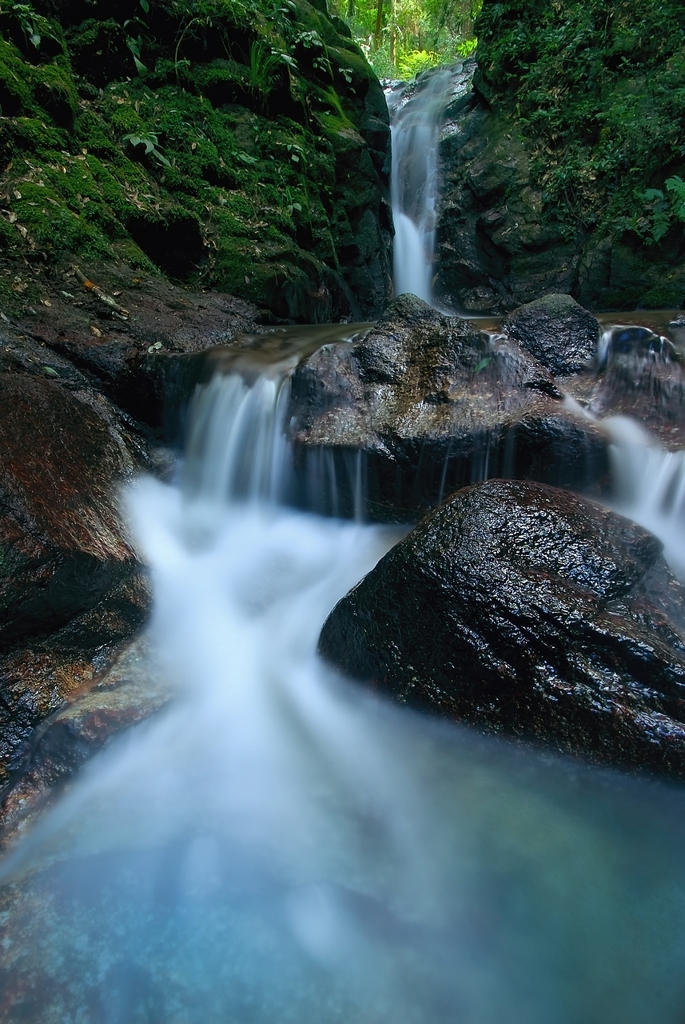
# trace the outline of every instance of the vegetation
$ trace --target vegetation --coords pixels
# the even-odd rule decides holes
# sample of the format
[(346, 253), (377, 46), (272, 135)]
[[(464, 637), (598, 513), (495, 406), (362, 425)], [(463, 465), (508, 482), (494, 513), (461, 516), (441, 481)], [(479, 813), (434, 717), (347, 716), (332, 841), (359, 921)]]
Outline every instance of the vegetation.
[(421, 71), (468, 55), (475, 50), (474, 19), (480, 9), (482, 0), (336, 0), (332, 0), (338, 15), (344, 18), (377, 74), (381, 77), (409, 79)]
[(358, 151), (360, 116), (374, 76), (342, 23), (338, 32), (323, 10), (301, 0), (93, 0), (57, 17), (52, 0), (36, 0), (33, 5), (0, 0), (0, 245), (5, 253), (28, 253), (33, 260), (116, 258), (208, 286), (218, 287), (275, 309), (288, 287), (315, 288), (324, 274), (340, 274), (339, 248), (355, 233), (345, 219), (348, 211), (366, 203), (374, 171), (370, 165), (365, 179), (350, 184), (338, 165), (342, 150)]
[(533, 174), (543, 191), (545, 216), (561, 222), (568, 238), (578, 231), (596, 230), (627, 235), (646, 246), (680, 246), (685, 215), (685, 10), (682, 0), (623, 0), (607, 5), (605, 0), (485, 0), (476, 22), (479, 68), (476, 84), (492, 104), (514, 117), (532, 155)]

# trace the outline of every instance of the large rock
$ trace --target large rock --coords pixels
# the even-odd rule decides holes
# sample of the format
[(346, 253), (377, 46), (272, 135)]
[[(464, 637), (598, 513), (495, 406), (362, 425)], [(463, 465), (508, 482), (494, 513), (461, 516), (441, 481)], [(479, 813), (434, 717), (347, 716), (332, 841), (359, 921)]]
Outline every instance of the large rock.
[(351, 511), (355, 484), (364, 486), (363, 500), (372, 518), (404, 520), (427, 510), (459, 486), (491, 476), (525, 477), (574, 488), (597, 486), (607, 472), (605, 439), (590, 421), (575, 418), (566, 409), (551, 373), (514, 340), (481, 332), (464, 320), (439, 314), (415, 296), (404, 295), (395, 300), (378, 323), (352, 343), (326, 345), (301, 363), (294, 375), (290, 421), (301, 488), (300, 498), (308, 505), (335, 511)]
[(128, 540), (118, 505), (120, 487), (145, 461), (145, 446), (116, 408), (69, 361), (28, 338), (7, 333), (0, 340), (0, 668), (0, 785), (6, 780), (33, 727), (105, 667), (112, 651), (142, 623), (150, 600), (140, 564)]
[(504, 321), (502, 327), (510, 337), (515, 339), (541, 363), (557, 376), (564, 376), (592, 369), (597, 358), (600, 326), (596, 318), (576, 302), (571, 296), (564, 294), (551, 294), (515, 309)]
[(260, 311), (251, 304), (224, 293), (181, 289), (158, 276), (132, 271), (127, 265), (95, 260), (87, 269), (98, 288), (127, 311), (124, 317), (81, 284), (70, 267), (51, 282), (40, 282), (49, 304), (35, 303), (16, 323), (16, 331), (63, 355), (71, 366), (83, 372), (90, 384), (164, 440), (175, 440), (179, 433), (179, 420), (199, 378), (203, 375), (204, 353), (213, 347), (230, 345), (240, 335), (265, 329), (257, 326)]
[(685, 778), (685, 593), (662, 559), (660, 542), (637, 525), (573, 494), (532, 482), (492, 480), (460, 491), (431, 514), (338, 604), (323, 627), (320, 651), (344, 671), (409, 704), (494, 731), (531, 739), (601, 762)]

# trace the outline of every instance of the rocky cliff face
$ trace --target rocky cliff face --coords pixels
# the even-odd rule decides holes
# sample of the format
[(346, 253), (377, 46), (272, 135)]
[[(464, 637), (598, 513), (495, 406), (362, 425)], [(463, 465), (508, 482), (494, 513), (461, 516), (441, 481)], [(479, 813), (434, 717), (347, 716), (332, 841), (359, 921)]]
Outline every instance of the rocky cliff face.
[(683, 21), (682, 4), (629, 1), (612, 10), (594, 0), (584, 5), (544, 1), (495, 3), (485, 0), (478, 24), (479, 46), (472, 90), (447, 110), (441, 145), (442, 185), (438, 227), (436, 296), (466, 313), (504, 312), (549, 292), (566, 292), (590, 309), (681, 308), (685, 302), (684, 165), (681, 145), (685, 66), (681, 45)]
[[(327, 16), (325, 5), (291, 0), (280, 6), (255, 0), (245, 5), (213, 0), (202, 7), (164, 0), (59, 4), (44, 0), (34, 5), (10, 5), (0, 14), (0, 237), (5, 256), (51, 270), (69, 262), (116, 258), (143, 272), (160, 271), (174, 279), (227, 292), (257, 304), (270, 317), (317, 323), (347, 315), (357, 319), (378, 315), (390, 293), (389, 131), (387, 109), (381, 87), (343, 23)], [(35, 298), (8, 275), (0, 284), (0, 309), (18, 313)]]

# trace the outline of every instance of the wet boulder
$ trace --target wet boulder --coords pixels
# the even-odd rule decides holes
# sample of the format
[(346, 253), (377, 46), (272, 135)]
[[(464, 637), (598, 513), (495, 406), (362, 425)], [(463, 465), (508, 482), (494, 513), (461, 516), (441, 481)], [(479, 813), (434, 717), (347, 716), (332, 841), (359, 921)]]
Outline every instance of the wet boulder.
[(127, 536), (119, 506), (119, 492), (125, 480), (145, 465), (145, 447), (122, 415), (69, 361), (29, 338), (8, 333), (0, 337), (0, 786), (6, 781), (33, 728), (103, 670), (116, 647), (141, 626), (149, 606), (149, 594), (140, 563)]
[(0, 576), (0, 648), (6, 648), (31, 635), (50, 632), (95, 603), (110, 586), (130, 571), (136, 557), (124, 537), (116, 504), (118, 487), (136, 463), (124, 436), (95, 400), (66, 389), (57, 379), (0, 372), (0, 545), (2, 552), (2, 572)]
[[(93, 639), (84, 616), (79, 621), (46, 644), (39, 645), (40, 656), (30, 667), (25, 660), (19, 663), (24, 671), (31, 667), (40, 674), (47, 657), (53, 656), (51, 667), (54, 675), (56, 658), (62, 672), (73, 671), (78, 665), (82, 674), (81, 688), (75, 690), (71, 700), (45, 719), (37, 728), (30, 731), (28, 741), (14, 757), (10, 777), (0, 794), (0, 846), (14, 839), (61, 790), (88, 760), (124, 731), (160, 710), (172, 698), (173, 686), (155, 670), (149, 638), (144, 634), (114, 653), (108, 661), (101, 656), (99, 670), (94, 676), (85, 672), (88, 653), (86, 639)], [(117, 627), (112, 621), (113, 601), (109, 601), (110, 628), (107, 638), (110, 642)], [(128, 621), (119, 608), (120, 624)], [(65, 657), (69, 648), (71, 638), (71, 658), (68, 663)]]
[(18, 331), (68, 360), (73, 367), (84, 373), (89, 383), (163, 440), (176, 440), (180, 432), (179, 421), (198, 381), (205, 375), (205, 353), (214, 347), (230, 345), (239, 334), (255, 332), (259, 309), (226, 293), (183, 290), (159, 277), (137, 273), (124, 265), (99, 261), (87, 269), (97, 283), (98, 291), (126, 311), (123, 316), (81, 284), (71, 270), (58, 283), (74, 290), (50, 289), (50, 305), (33, 307), (18, 325)]
[[(685, 444), (685, 366), (680, 352), (670, 341), (642, 325), (630, 324), (615, 326), (605, 331), (600, 345), (599, 362), (600, 372), (594, 377), (582, 376), (564, 379), (564, 390), (581, 401), (590, 415), (600, 420), (610, 417), (629, 417), (648, 430), (658, 442), (670, 449), (681, 449)], [(606, 424), (611, 432), (616, 426)]]
[(371, 571), (333, 610), (321, 632), (320, 652), (343, 671), (408, 704), (491, 731), (535, 741), (602, 763), (685, 778), (685, 591), (664, 562), (659, 541), (641, 527), (574, 494), (533, 482), (493, 480), (463, 489), (430, 514)]
[(575, 489), (600, 486), (607, 472), (606, 441), (591, 421), (573, 416), (566, 408), (551, 372), (515, 340), (481, 331), (461, 318), (444, 316), (413, 295), (404, 294), (394, 301), (378, 323), (349, 342), (324, 346), (301, 363), (293, 376), (290, 422), (301, 502), (322, 511), (351, 512), (356, 490), (372, 519), (408, 520), (436, 505), (444, 495), (472, 481), (495, 476), (530, 478)]
[(576, 302), (571, 296), (564, 294), (550, 294), (520, 307), (507, 316), (502, 325), (507, 334), (516, 340), (536, 359), (558, 377), (580, 372), (593, 368), (597, 356), (600, 333), (600, 325), (596, 318)]

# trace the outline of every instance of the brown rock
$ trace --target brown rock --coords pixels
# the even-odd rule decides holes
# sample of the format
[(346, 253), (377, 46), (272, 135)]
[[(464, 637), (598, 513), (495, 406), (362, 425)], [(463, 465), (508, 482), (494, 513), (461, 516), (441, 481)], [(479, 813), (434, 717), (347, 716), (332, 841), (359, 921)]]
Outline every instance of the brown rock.
[(474, 480), (495, 476), (531, 478), (576, 489), (598, 486), (607, 474), (606, 441), (591, 422), (573, 417), (561, 403), (562, 396), (550, 372), (515, 341), (481, 332), (462, 319), (441, 315), (415, 296), (403, 295), (393, 302), (379, 322), (355, 341), (324, 346), (300, 364), (293, 378), (291, 420), (302, 502), (325, 510), (351, 511), (353, 483), (364, 483), (366, 509), (372, 518), (395, 520), (411, 518), (437, 504), (445, 494)]

